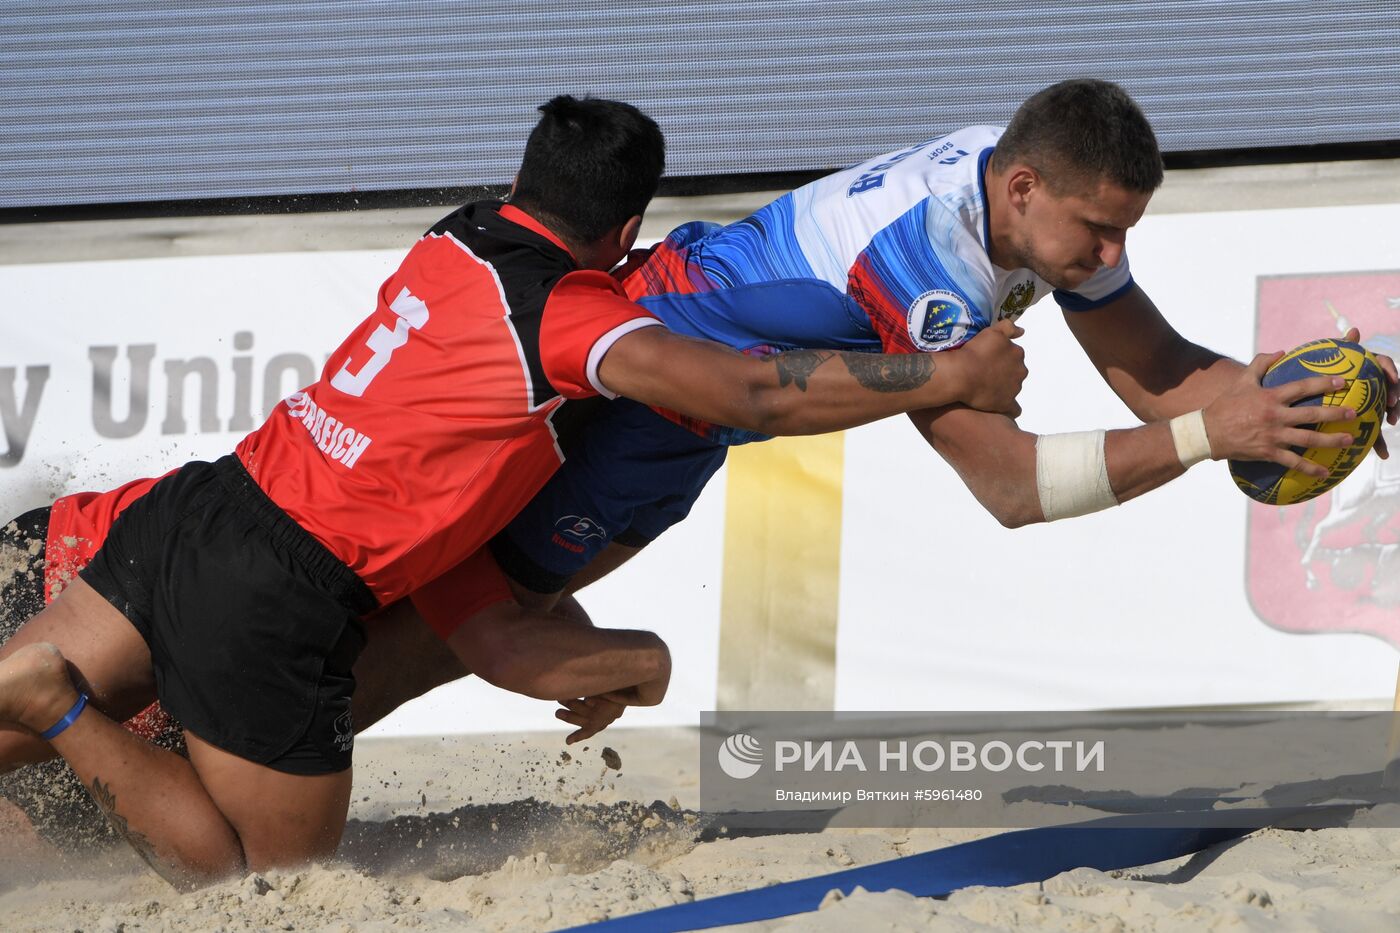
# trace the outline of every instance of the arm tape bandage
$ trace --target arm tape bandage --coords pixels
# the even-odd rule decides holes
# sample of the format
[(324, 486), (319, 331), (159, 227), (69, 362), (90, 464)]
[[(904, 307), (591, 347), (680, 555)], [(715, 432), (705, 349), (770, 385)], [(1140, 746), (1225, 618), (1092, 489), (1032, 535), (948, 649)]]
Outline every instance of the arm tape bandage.
[(1184, 469), (1188, 469), (1195, 464), (1211, 458), (1211, 448), (1205, 425), (1203, 410), (1198, 410), (1172, 418), (1169, 423), (1178, 459)]
[(1046, 522), (1083, 515), (1119, 505), (1109, 481), (1104, 452), (1105, 430), (1038, 436), (1036, 444), (1036, 478), (1041, 508)]

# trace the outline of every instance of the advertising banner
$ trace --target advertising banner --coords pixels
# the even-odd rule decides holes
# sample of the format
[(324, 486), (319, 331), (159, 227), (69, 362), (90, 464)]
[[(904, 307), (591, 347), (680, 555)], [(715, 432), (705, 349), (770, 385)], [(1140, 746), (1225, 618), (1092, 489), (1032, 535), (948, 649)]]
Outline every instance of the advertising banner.
[[(1248, 589), (1251, 606), (1264, 622), (1286, 632), (1358, 631), (1380, 636), (1400, 648), (1400, 480), (1400, 454), (1393, 460), (1370, 455), (1341, 486), (1315, 499), (1286, 510), (1261, 504), (1250, 505), (1248, 524)], [(1290, 347), (1321, 335), (1342, 337), (1352, 326), (1362, 329), (1364, 346), (1373, 351), (1400, 358), (1400, 271), (1275, 276), (1260, 278), (1257, 316), (1259, 347)], [(1388, 425), (1383, 430), (1387, 443), (1400, 443), (1400, 429)]]
[[(626, 724), (694, 724), (703, 709), (1062, 710), (1375, 700), (1393, 693), (1397, 654), (1380, 636), (1393, 639), (1400, 580), (1393, 506), (1400, 474), (1373, 456), (1329, 496), (1287, 509), (1256, 506), (1239, 493), (1222, 463), (1203, 463), (1162, 488), (1108, 511), (1051, 524), (1005, 529), (902, 417), (854, 430), (825, 446), (732, 457), (683, 522), (579, 597), (598, 625), (653, 629), (670, 643), (675, 665), (671, 692), (661, 707), (628, 711)], [(282, 398), (312, 379), (331, 350), (372, 308), (375, 291), (403, 254), (395, 249), (0, 265), (0, 287), (7, 298), (0, 358), (0, 500), (9, 518), (70, 491), (99, 489), (226, 452)], [(1129, 238), (1134, 277), (1183, 336), (1240, 359), (1359, 326), (1368, 347), (1395, 353), (1400, 275), (1392, 246), (1364, 231), (1400, 229), (1400, 207), (1392, 205), (1147, 216)], [(1047, 300), (1021, 317), (1030, 375), (1021, 397), (1023, 430), (1044, 433), (1133, 426), (1137, 421), (1110, 392)], [(402, 709), (379, 728), (401, 734), (556, 727), (550, 704), (508, 695), (468, 677)]]

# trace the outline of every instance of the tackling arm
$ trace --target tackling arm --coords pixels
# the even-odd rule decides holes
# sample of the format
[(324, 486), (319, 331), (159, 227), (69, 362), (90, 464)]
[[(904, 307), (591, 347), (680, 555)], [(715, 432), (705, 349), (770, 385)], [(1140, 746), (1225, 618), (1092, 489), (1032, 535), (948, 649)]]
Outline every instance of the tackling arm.
[(935, 358), (933, 354), (873, 354), (839, 351), (798, 350), (760, 359), (744, 355), (714, 343), (682, 337), (660, 327), (645, 327), (620, 337), (599, 363), (598, 378), (609, 390), (644, 403), (663, 407), (712, 422), (772, 434), (813, 434), (844, 429), (910, 410), (961, 402), (977, 408), (1011, 411), (1025, 373), (1022, 350), (1011, 341), (1022, 332), (1007, 322), (981, 332), (956, 352)]
[(477, 613), (449, 637), (448, 645), (465, 666), (496, 687), (540, 699), (557, 701), (613, 693), (629, 695), (631, 705), (655, 705), (664, 697), (671, 670), (670, 652), (662, 639), (648, 631), (593, 628), (573, 598), (567, 596), (552, 613), (526, 609), (510, 601), (500, 602)]

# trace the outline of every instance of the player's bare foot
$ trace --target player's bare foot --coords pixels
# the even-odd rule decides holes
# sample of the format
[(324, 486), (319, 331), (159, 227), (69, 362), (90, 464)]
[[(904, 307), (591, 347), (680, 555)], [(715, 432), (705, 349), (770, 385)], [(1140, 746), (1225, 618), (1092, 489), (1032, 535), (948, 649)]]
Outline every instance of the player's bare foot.
[(47, 643), (36, 643), (18, 650), (0, 664), (0, 722), (14, 723), (40, 733), (55, 724), (72, 708), (78, 696), (68, 672), (65, 660), (57, 647)]

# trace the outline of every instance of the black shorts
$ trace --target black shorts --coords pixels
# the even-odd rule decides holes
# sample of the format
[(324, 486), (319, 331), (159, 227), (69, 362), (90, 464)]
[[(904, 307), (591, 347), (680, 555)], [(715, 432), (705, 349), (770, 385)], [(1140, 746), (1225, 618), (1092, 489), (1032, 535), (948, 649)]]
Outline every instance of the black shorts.
[(354, 737), (349, 708), (354, 687), (352, 667), (366, 641), (361, 616), (375, 608), (375, 598), (362, 580), (267, 497), (232, 454), (212, 463), (194, 462), (162, 480), (121, 514), (91, 562), (81, 572), (82, 578), (128, 618), (150, 647), (158, 697), (163, 707), (194, 735), (232, 754), (289, 774), (326, 774), (349, 768)]
[[(103, 813), (63, 759), (53, 759), (0, 774), (0, 796), (21, 808), (40, 837), (61, 848), (78, 851), (119, 841)], [(0, 527), (0, 555), (7, 572), (0, 584), (0, 646), (8, 642), (25, 622), (45, 607), (45, 561), (50, 509), (46, 507), (31, 511)], [(149, 737), (154, 744), (185, 756), (183, 735), (178, 724), (163, 720), (160, 730)]]

